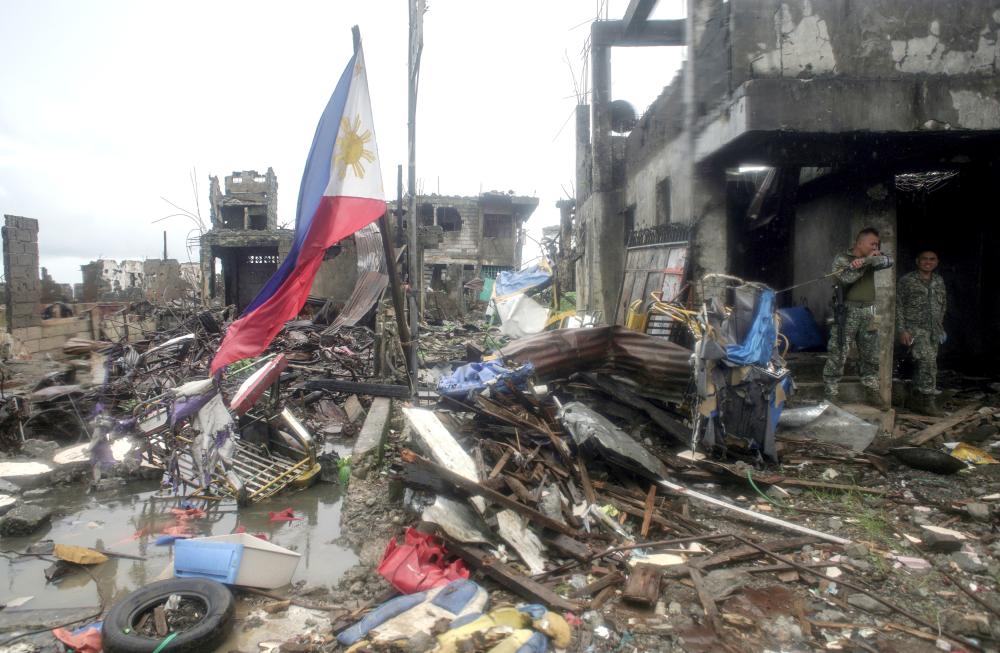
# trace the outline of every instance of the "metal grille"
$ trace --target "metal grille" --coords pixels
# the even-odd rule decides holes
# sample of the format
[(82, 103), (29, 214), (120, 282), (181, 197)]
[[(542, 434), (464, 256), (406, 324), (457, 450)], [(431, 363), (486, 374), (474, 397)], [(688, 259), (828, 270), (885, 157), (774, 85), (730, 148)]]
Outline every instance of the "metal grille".
[(669, 223), (634, 231), (629, 234), (627, 247), (634, 247), (648, 245), (672, 243), (685, 243), (689, 241), (691, 236), (691, 226), (683, 223)]

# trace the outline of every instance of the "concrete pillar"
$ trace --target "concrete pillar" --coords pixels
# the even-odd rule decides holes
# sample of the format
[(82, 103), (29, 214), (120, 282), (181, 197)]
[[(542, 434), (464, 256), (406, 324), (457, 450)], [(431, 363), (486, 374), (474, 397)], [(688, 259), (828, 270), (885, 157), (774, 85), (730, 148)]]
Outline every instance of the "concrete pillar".
[[(897, 220), (893, 181), (890, 176), (880, 180), (874, 179), (850, 189), (853, 210), (851, 220), (852, 232), (846, 240), (851, 243), (855, 234), (863, 228), (871, 226), (880, 232), (882, 252), (897, 258)], [(896, 288), (896, 268), (875, 273), (877, 322), (880, 341), (880, 363), (879, 380), (882, 399), (887, 405), (891, 402)]]
[(690, 195), (687, 199), (691, 210), (693, 233), (689, 255), (691, 263), (691, 278), (695, 292), (696, 304), (701, 302), (701, 280), (704, 275), (710, 273), (729, 273), (729, 250), (730, 244), (726, 197), (726, 177), (723, 169), (697, 167), (692, 169), (692, 178), (687, 186), (690, 190)]
[(10, 215), (5, 215), (2, 230), (3, 258), (6, 286), (7, 327), (10, 332), (17, 328), (37, 326), (41, 324), (39, 305), (41, 294), (41, 285), (39, 277), (38, 230), (38, 220)]
[[(624, 273), (624, 234), (621, 211), (621, 191), (615, 187), (610, 114), (611, 76), (610, 48), (605, 46), (592, 47), (591, 55), (593, 114), (592, 137), (592, 222), (588, 230), (587, 257), (593, 264), (590, 273), (589, 308), (602, 312), (602, 323), (611, 323), (614, 318), (614, 309)], [(596, 27), (599, 23), (594, 22), (592, 36), (592, 44), (601, 41), (596, 35)]]
[(591, 193), (591, 169), (592, 165), (591, 152), (591, 134), (590, 105), (582, 104), (576, 107), (576, 205), (580, 206)]

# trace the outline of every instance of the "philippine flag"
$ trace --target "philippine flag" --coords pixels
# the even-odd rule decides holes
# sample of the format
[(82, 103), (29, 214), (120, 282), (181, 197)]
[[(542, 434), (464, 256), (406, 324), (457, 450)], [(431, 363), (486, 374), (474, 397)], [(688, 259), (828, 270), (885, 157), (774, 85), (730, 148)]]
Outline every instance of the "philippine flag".
[(319, 121), (306, 164), (300, 188), (293, 245), (282, 264), (239, 318), (231, 324), (211, 364), (212, 376), (234, 361), (256, 356), (263, 352), (284, 324), (295, 317), (304, 305), (325, 251), (334, 244), (380, 217), (386, 210), (363, 55), (360, 45), (343, 73)]

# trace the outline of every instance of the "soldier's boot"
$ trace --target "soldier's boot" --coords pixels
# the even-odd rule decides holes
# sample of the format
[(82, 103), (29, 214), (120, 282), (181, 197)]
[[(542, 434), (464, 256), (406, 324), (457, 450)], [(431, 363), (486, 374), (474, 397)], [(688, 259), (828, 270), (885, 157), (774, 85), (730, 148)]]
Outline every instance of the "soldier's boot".
[(941, 417), (945, 414), (938, 408), (935, 395), (920, 393), (914, 393), (911, 403), (911, 409), (920, 414), (932, 417)]
[(865, 385), (864, 391), (865, 395), (865, 403), (873, 407), (875, 407), (883, 411), (889, 409), (883, 400), (879, 390)]

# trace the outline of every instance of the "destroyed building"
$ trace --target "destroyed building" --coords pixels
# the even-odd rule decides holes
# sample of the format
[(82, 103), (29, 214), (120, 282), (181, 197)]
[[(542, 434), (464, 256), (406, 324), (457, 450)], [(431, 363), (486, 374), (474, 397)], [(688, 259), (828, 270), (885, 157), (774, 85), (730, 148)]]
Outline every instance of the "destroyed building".
[(279, 228), (277, 222), (277, 178), (270, 167), (264, 175), (252, 170), (238, 171), (224, 178), (224, 192), (217, 177), (211, 176), (209, 190), (211, 229), (201, 237), (200, 244), (202, 278), (206, 297), (222, 299), (226, 304), (235, 304), (239, 311), (246, 307), (272, 274), (292, 246), (293, 230)]
[(498, 272), (520, 268), (524, 240), (523, 225), (531, 216), (538, 204), (538, 198), (516, 195), (512, 192), (488, 192), (472, 197), (428, 195), (416, 197), (418, 225), (422, 228), (438, 227), (441, 231), (441, 241), (436, 248), (426, 247), (423, 251), (423, 265), (425, 288), (452, 293), (459, 291), (464, 283), (473, 278), (495, 278)]
[[(896, 276), (911, 270), (921, 249), (936, 249), (954, 306), (945, 325), (950, 340), (941, 353), (948, 362), (975, 370), (1000, 354), (994, 335), (1000, 327), (1000, 263), (990, 254), (1000, 246), (1000, 227), (981, 216), (999, 177), (997, 145), (1000, 134), (1000, 1), (946, 4), (925, 0), (881, 0), (874, 2), (787, 0), (695, 0), (691, 20), (648, 20), (655, 1), (634, 0), (622, 20), (594, 21), (591, 30), (592, 107), (578, 106), (574, 258), (580, 308), (605, 314), (607, 322), (624, 323), (628, 305), (660, 289), (669, 300), (686, 268), (695, 287), (705, 273), (728, 273), (783, 289), (802, 285), (779, 295), (780, 306), (807, 305), (821, 325), (828, 316), (829, 283), (807, 283), (829, 272), (834, 255), (850, 247), (855, 233), (867, 225), (881, 230), (883, 250), (897, 257), (898, 270), (878, 276), (881, 341), (892, 342)], [(611, 50), (617, 46), (687, 46), (689, 55), (682, 70), (637, 121), (612, 98)], [(883, 394), (891, 388), (892, 347), (884, 347), (881, 368)]]
[(201, 285), (199, 266), (193, 263), (181, 263), (173, 259), (121, 260), (100, 259), (81, 266), (83, 282), (78, 300), (86, 302), (111, 301), (136, 301), (145, 299), (151, 302), (167, 302), (182, 298), (198, 298)]

